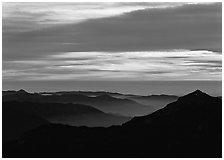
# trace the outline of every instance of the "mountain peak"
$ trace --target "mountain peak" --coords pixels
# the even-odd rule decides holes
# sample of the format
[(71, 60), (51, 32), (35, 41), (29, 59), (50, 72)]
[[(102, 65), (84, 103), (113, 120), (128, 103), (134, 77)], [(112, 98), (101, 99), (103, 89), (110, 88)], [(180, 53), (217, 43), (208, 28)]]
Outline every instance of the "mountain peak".
[(204, 99), (211, 98), (211, 96), (205, 93), (200, 90), (195, 90), (195, 91), (188, 94), (182, 97), (179, 97), (178, 100), (182, 100), (190, 102), (188, 101), (200, 101)]
[(198, 89), (195, 91), (191, 93), (193, 93), (197, 95), (198, 94), (205, 94), (205, 93)]
[(209, 95), (205, 93), (200, 90), (197, 90), (193, 92), (188, 94), (185, 96), (184, 97), (188, 96), (192, 96), (203, 97), (209, 97), (207, 96), (211, 97)]
[(16, 92), (23, 93), (28, 93), (23, 89), (21, 89)]
[[(179, 97), (178, 100), (167, 105), (163, 108), (151, 114), (145, 116), (135, 117), (130, 121), (129, 121), (123, 125), (134, 126), (139, 125), (137, 126), (147, 125), (152, 123), (160, 125), (160, 123), (163, 123), (166, 124), (168, 120), (171, 125), (175, 124), (176, 122), (180, 124), (182, 123), (185, 124), (189, 123), (191, 121), (192, 123), (194, 122), (192, 119), (194, 118), (198, 120), (199, 119), (197, 118), (202, 119), (211, 115), (215, 115), (220, 112), (221, 114), (221, 101), (219, 98), (213, 97), (199, 90), (197, 90), (193, 92), (186, 95), (182, 97)], [(176, 121), (176, 120), (178, 116), (179, 122)], [(173, 119), (169, 117), (174, 117)], [(190, 118), (189, 120), (189, 116), (190, 114)]]

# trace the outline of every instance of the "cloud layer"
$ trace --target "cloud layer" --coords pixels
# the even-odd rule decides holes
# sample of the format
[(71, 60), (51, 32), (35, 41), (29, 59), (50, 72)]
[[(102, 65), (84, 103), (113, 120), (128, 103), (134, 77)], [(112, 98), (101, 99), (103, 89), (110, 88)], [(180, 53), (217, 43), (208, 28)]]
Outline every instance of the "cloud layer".
[(140, 52), (69, 52), (57, 54), (55, 55), (45, 56), (38, 60), (14, 61), (7, 61), (3, 62), (3, 66), (7, 68), (7, 69), (3, 71), (3, 79), (8, 80), (35, 80), (37, 81), (42, 80), (46, 81), (51, 80), (121, 80), (174, 80), (220, 80), (221, 76), (222, 58), (221, 54), (215, 52), (202, 50), (197, 51), (181, 50), (175, 50), (171, 51), (162, 51)]
[(164, 8), (173, 7), (184, 5), (184, 3), (115, 3), (111, 2), (105, 3), (93, 3), (87, 2), (89, 3), (3, 3), (3, 28), (9, 32), (23, 32), (29, 30), (33, 30), (50, 26), (57, 24), (66, 24), (77, 23), (85, 21), (89, 19), (92, 19), (108, 17), (122, 15), (122, 14), (137, 10), (160, 8)]
[(221, 80), (221, 69), (222, 65), (221, 52), (222, 48), (221, 44), (222, 18), (221, 10), (222, 8), (221, 3), (198, 4), (180, 3), (3, 3), (3, 81), (48, 81), (52, 80), (59, 81), (84, 80), (184, 80)]

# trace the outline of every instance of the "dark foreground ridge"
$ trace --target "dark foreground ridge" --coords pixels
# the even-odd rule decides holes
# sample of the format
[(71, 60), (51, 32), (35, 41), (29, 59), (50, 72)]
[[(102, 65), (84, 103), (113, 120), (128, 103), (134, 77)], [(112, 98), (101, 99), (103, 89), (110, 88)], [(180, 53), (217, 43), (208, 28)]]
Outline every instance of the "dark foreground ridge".
[(56, 124), (46, 124), (26, 133), (17, 140), (6, 143), (3, 143), (3, 157), (57, 157), (142, 157), (186, 157), (190, 158), (195, 157), (207, 158), (212, 157), (222, 157), (222, 102), (220, 98), (210, 96), (198, 90), (185, 96), (181, 97), (175, 102), (170, 103), (165, 107), (149, 115), (134, 118), (121, 126), (113, 126), (108, 128), (98, 127), (91, 128), (85, 127), (74, 127)]
[(106, 127), (113, 125), (120, 125), (126, 122), (132, 118), (126, 117), (105, 113), (93, 107), (85, 105), (80, 104), (64, 103), (48, 103), (26, 102), (21, 102), (11, 101), (9, 102), (3, 102), (3, 106), (2, 110), (3, 116), (2, 115), (3, 123), (3, 141), (5, 142), (19, 137), (22, 133), (38, 127), (44, 124), (48, 124), (45, 122), (52, 123), (64, 124), (72, 126), (80, 126), (97, 127), (101, 126)]

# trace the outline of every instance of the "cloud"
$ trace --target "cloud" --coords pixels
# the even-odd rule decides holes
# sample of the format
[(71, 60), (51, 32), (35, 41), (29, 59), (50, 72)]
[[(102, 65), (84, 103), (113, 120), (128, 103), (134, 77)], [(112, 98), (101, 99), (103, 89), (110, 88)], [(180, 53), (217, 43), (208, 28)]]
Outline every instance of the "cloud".
[(126, 80), (130, 79), (135, 80), (160, 80), (165, 78), (167, 80), (184, 80), (188, 79), (195, 80), (216, 80), (221, 79), (222, 58), (221, 54), (215, 52), (203, 50), (194, 51), (186, 50), (169, 50), (171, 51), (127, 52), (71, 52), (61, 53), (54, 55), (48, 55), (44, 56), (38, 60), (14, 61), (5, 61), (2, 66), (7, 66), (3, 73), (3, 79), (14, 80), (12, 79), (23, 80), (79, 80), (87, 78), (93, 80)]
[(221, 43), (221, 3), (203, 4), (169, 3), (75, 3), (69, 5), (65, 3), (45, 5), (47, 3), (11, 4), (7, 4), (3, 9), (3, 80), (10, 81), (16, 80), (21, 81), (29, 80), (36, 81), (43, 81), (56, 80), (60, 81), (77, 80), (174, 80), (221, 80), (221, 53), (222, 48)]
[[(15, 34), (7, 31), (11, 29), (3, 18), (3, 60), (16, 59), (28, 59), (37, 57), (48, 54), (49, 55), (62, 52), (91, 52), (95, 51), (100, 52), (142, 51), (163, 50), (183, 49), (194, 50), (211, 50), (221, 52), (222, 48), (221, 43), (221, 24), (222, 20), (221, 15), (221, 3), (215, 3), (213, 4), (185, 4), (180, 6), (154, 9), (142, 9), (130, 12), (116, 16), (103, 18), (96, 18), (92, 19), (87, 18), (84, 22), (61, 25), (55, 25), (44, 28), (39, 28), (34, 19), (30, 25), (23, 21), (19, 22), (19, 18), (13, 26), (20, 29), (20, 24), (26, 26), (25, 32), (20, 32), (15, 30)], [(35, 6), (37, 11), (31, 14), (42, 14), (40, 7)], [(105, 7), (103, 2), (100, 7), (111, 8), (117, 8), (112, 4)], [(93, 6), (89, 5), (79, 4), (82, 6), (88, 8), (88, 7), (99, 6), (95, 4)], [(97, 8), (98, 11), (104, 13), (103, 10)], [(43, 7), (47, 11), (49, 12), (49, 8)], [(119, 7), (122, 11), (123, 4)], [(10, 22), (10, 17), (5, 19)], [(127, 7), (134, 7), (127, 4)], [(26, 29), (31, 27), (33, 30)], [(36, 17), (41, 18), (41, 16), (33, 16)], [(8, 28), (4, 27), (4, 23)], [(39, 7), (40, 11), (37, 12)]]
[(92, 3), (87, 3), (3, 3), (3, 24), (4, 32), (23, 32), (29, 30), (33, 30), (42, 28), (47, 27), (58, 24), (66, 24), (77, 23), (85, 21), (89, 19), (92, 19), (108, 17), (122, 15), (122, 14), (136, 10), (150, 8), (163, 8), (177, 6), (185, 4), (183, 3), (96, 3)]

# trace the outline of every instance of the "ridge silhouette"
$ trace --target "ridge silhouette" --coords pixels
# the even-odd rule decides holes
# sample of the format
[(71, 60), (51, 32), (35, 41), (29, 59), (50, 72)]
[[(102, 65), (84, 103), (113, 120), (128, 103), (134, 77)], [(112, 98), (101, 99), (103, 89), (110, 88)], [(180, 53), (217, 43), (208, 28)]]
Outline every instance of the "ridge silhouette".
[(134, 158), (138, 157), (175, 158), (175, 157), (184, 158), (194, 158), (198, 157), (203, 158), (216, 158), (222, 156), (222, 102), (220, 98), (210, 96), (198, 90), (197, 90), (183, 97), (181, 97), (176, 101), (169, 104), (165, 107), (149, 115), (136, 117), (121, 126), (114, 126), (106, 128), (98, 127), (91, 128), (85, 127), (72, 127), (64, 125), (51, 124), (40, 127), (27, 133), (20, 139), (21, 144), (16, 141), (3, 144), (3, 157), (60, 157), (105, 157), (126, 157), (126, 158), (130, 157)]
[(46, 96), (41, 94), (35, 93), (34, 94), (21, 91), (21, 92), (17, 91), (13, 92), (4, 92), (3, 90), (3, 102), (11, 101), (28, 102), (55, 103), (75, 103), (93, 106), (97, 109), (107, 113), (119, 114), (128, 117), (132, 117), (136, 115), (145, 115), (149, 113), (152, 113), (155, 109), (152, 107), (148, 105), (146, 106), (135, 101), (128, 99), (116, 98), (109, 95), (102, 95), (94, 97), (89, 96), (82, 94), (67, 93), (68, 92), (57, 94), (53, 94)]

